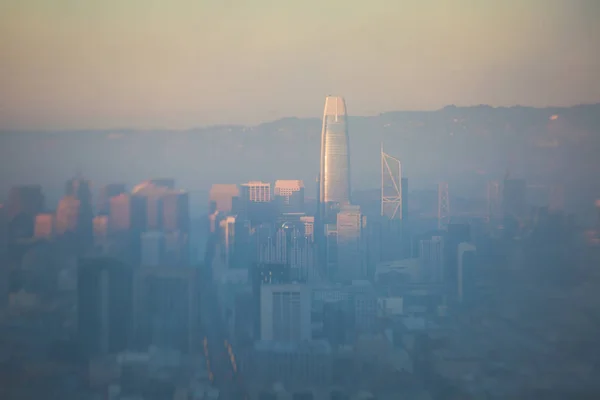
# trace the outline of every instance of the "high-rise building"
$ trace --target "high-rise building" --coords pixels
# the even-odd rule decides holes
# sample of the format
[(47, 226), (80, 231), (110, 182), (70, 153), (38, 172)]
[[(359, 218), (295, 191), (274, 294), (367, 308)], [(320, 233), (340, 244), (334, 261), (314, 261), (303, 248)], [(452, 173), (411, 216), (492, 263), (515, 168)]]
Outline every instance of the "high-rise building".
[(302, 216), (301, 215), (300, 220), (304, 225), (304, 231), (305, 235), (311, 239), (311, 241), (314, 241), (315, 220), (315, 216)]
[(302, 180), (276, 180), (274, 188), (274, 197), (280, 212), (287, 213), (300, 213), (304, 212), (304, 184)]
[(261, 334), (261, 287), (264, 285), (279, 284), (287, 284), (291, 283), (291, 279), (290, 268), (288, 264), (280, 263), (256, 263), (251, 266), (250, 274), (252, 289), (253, 313), (253, 317), (254, 337), (258, 339)]
[(258, 181), (253, 181), (240, 185), (240, 197), (235, 207), (236, 214), (244, 216), (249, 220), (253, 226), (268, 222), (274, 222), (277, 216), (275, 204), (271, 202), (271, 184)]
[(34, 236), (39, 239), (50, 239), (54, 236), (54, 231), (55, 215), (48, 213), (38, 214), (35, 219)]
[(108, 244), (108, 216), (104, 215), (97, 215), (93, 220), (93, 231), (94, 237), (93, 244), (94, 242), (94, 247), (100, 251), (105, 251)]
[(37, 185), (31, 185), (27, 186), (20, 186), (14, 187), (10, 190), (7, 205), (6, 203), (7, 211), (7, 219), (10, 221), (19, 214), (23, 213), (29, 216), (33, 219), (36, 215), (43, 212), (45, 200), (41, 186)]
[(342, 206), (337, 216), (337, 276), (339, 280), (348, 281), (363, 279), (366, 277), (365, 267), (363, 262), (362, 239), (362, 214), (359, 206), (348, 205)]
[(265, 202), (271, 202), (271, 184), (260, 181), (250, 181), (250, 182), (240, 185), (240, 195), (243, 201), (260, 203)]
[(116, 196), (126, 193), (126, 185), (119, 183), (113, 183), (105, 186), (101, 188), (100, 193), (98, 198), (97, 209), (97, 213), (101, 215), (108, 215), (110, 208), (110, 199)]
[(300, 284), (270, 284), (272, 285), (261, 285), (261, 340), (289, 343), (299, 342), (311, 339), (311, 292), (308, 286)]
[(111, 197), (109, 200), (108, 215), (108, 224), (109, 232), (113, 233), (129, 231), (131, 228), (131, 211), (132, 206), (131, 201), (131, 197), (127, 194), (124, 193), (119, 195)]
[(458, 275), (458, 248), (460, 243), (466, 242), (470, 242), (471, 238), (471, 229), (469, 224), (465, 223), (450, 223), (447, 228), (447, 233), (445, 237), (444, 248), (444, 279), (454, 285), (456, 284)]
[(14, 187), (10, 190), (8, 201), (6, 205), (6, 215), (8, 226), (8, 244), (16, 243), (19, 239), (29, 239), (34, 235), (35, 217), (44, 211), (44, 197), (42, 191), (41, 186), (37, 185), (21, 186)]
[(113, 353), (125, 350), (129, 342), (131, 329), (133, 284), (131, 268), (111, 258), (82, 258), (78, 262), (78, 335), (83, 349), (89, 355)]
[(444, 241), (442, 236), (434, 236), (429, 239), (421, 240), (419, 244), (419, 260), (422, 279), (427, 282), (438, 283), (442, 283), (444, 279)]
[(164, 233), (159, 231), (149, 231), (141, 234), (141, 265), (144, 267), (155, 267), (162, 266), (165, 261), (166, 246)]
[[(57, 210), (57, 230), (59, 234), (63, 233), (71, 232), (75, 233), (76, 248), (79, 254), (82, 254), (93, 246), (93, 220), (94, 216), (92, 203), (91, 182), (81, 178), (75, 178), (68, 181), (66, 185), (66, 193), (64, 199), (64, 204), (59, 204), (59, 208), (64, 214), (59, 217)], [(76, 221), (71, 220), (74, 216)]]
[(349, 140), (347, 124), (347, 113), (345, 101), (342, 97), (327, 96), (325, 102), (321, 139), (320, 172), (320, 179), (319, 200), (329, 222), (334, 218), (335, 212), (341, 205), (350, 203), (351, 189), (350, 185)]
[(238, 186), (235, 184), (213, 184), (210, 190), (209, 195), (210, 202), (214, 202), (217, 211), (224, 213), (228, 213), (232, 211), (232, 202), (234, 197), (239, 197), (240, 194)]
[(74, 196), (65, 196), (60, 201), (56, 213), (56, 231), (58, 235), (63, 235), (67, 233), (76, 233), (80, 210), (80, 201)]
[(133, 324), (135, 343), (144, 348), (151, 345), (161, 348), (178, 350), (185, 353), (192, 353), (196, 351), (201, 337), (198, 331), (199, 311), (198, 307), (199, 293), (199, 269), (187, 267), (174, 268), (164, 267), (142, 268), (137, 270), (134, 282), (134, 309)]
[(190, 226), (189, 193), (184, 191), (172, 191), (167, 193), (163, 196), (162, 217), (162, 226), (165, 231), (179, 231), (188, 234)]
[(172, 190), (164, 195), (162, 199), (163, 206), (162, 227), (167, 236), (167, 240), (170, 257), (175, 264), (180, 265), (186, 265), (189, 261), (190, 245), (189, 241), (190, 229), (190, 215), (189, 196), (188, 192)]

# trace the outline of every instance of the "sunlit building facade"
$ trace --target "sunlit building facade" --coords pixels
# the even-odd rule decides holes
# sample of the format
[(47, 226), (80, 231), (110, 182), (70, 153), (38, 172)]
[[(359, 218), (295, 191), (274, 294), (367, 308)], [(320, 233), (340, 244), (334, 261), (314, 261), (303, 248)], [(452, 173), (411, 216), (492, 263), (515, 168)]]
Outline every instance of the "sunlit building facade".
[(350, 202), (350, 192), (349, 139), (347, 125), (347, 116), (345, 100), (341, 97), (335, 97), (329, 96), (326, 97), (322, 128), (321, 143), (320, 168), (320, 203), (327, 208), (336, 207)]

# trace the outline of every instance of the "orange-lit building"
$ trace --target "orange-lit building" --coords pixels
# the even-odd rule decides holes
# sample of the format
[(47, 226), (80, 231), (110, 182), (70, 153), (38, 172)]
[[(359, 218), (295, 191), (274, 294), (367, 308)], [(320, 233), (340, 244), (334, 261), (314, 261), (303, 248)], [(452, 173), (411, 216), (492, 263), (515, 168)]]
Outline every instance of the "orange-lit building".
[(112, 233), (128, 231), (131, 227), (131, 199), (129, 195), (123, 193), (119, 195), (109, 198), (108, 219), (108, 230)]
[(222, 213), (227, 213), (232, 211), (232, 199), (235, 197), (239, 197), (239, 189), (237, 185), (233, 184), (213, 184), (211, 188), (209, 193), (209, 197), (210, 201), (215, 203), (216, 210)]
[(54, 233), (55, 216), (52, 214), (46, 213), (44, 214), (39, 214), (36, 216), (34, 230), (34, 237), (40, 239), (50, 239), (53, 237)]

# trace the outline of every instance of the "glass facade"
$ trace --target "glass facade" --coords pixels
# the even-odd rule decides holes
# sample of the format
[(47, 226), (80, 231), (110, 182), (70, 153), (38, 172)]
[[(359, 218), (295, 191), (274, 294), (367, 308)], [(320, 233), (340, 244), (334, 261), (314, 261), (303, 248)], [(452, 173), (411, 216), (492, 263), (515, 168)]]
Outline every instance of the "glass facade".
[(326, 97), (321, 140), (320, 181), (320, 199), (323, 204), (327, 203), (346, 204), (350, 203), (350, 179), (349, 156), (349, 140), (347, 126), (347, 120), (345, 102), (343, 98), (339, 97)]

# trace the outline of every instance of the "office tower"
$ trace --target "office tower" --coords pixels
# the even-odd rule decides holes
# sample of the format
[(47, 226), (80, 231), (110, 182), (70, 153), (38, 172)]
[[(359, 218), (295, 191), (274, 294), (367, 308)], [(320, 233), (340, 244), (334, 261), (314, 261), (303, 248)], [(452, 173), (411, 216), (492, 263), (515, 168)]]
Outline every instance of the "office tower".
[[(60, 222), (62, 233), (71, 232), (75, 234), (75, 243), (78, 253), (81, 254), (93, 246), (93, 220), (94, 216), (92, 204), (91, 183), (87, 180), (79, 178), (75, 178), (68, 181), (66, 185), (65, 202), (62, 209), (64, 213)], [(74, 226), (71, 218), (76, 214)], [(57, 229), (59, 224), (59, 217), (57, 211)], [(59, 204), (59, 209), (61, 208), (61, 204)]]
[(261, 288), (263, 285), (278, 284), (287, 284), (291, 283), (291, 275), (289, 265), (284, 263), (254, 263), (250, 270), (250, 276), (252, 288), (253, 308), (253, 314), (254, 338), (260, 338), (261, 332)]
[(458, 245), (458, 285), (457, 290), (459, 303), (467, 305), (472, 305), (476, 299), (475, 287), (476, 285), (475, 279), (476, 267), (476, 246), (470, 243), (463, 242)]
[(311, 216), (301, 216), (300, 218), (300, 222), (304, 224), (304, 231), (305, 235), (311, 239), (311, 241), (314, 241), (315, 221), (315, 217)]
[(51, 239), (54, 234), (54, 230), (55, 216), (52, 214), (47, 213), (43, 214), (38, 214), (35, 219), (34, 237), (38, 239)]
[(458, 248), (460, 243), (471, 241), (471, 236), (470, 225), (465, 223), (458, 224), (453, 223), (448, 225), (444, 246), (444, 278), (453, 285), (457, 282), (458, 274), (458, 266), (457, 262), (458, 258)]
[(19, 214), (25, 214), (33, 219), (38, 214), (43, 212), (45, 201), (41, 186), (37, 185), (30, 185), (28, 186), (19, 186), (11, 188), (6, 206), (7, 210), (7, 219), (9, 222)]
[(444, 281), (444, 239), (440, 236), (435, 236), (429, 239), (421, 240), (419, 243), (419, 261), (421, 272), (421, 276), (424, 282), (441, 283)]
[(362, 248), (362, 214), (359, 206), (347, 205), (343, 205), (337, 215), (337, 276), (339, 280), (348, 281), (362, 279), (366, 278), (366, 271), (364, 270)]
[(8, 244), (15, 243), (21, 239), (28, 239), (34, 236), (35, 216), (44, 211), (44, 198), (41, 187), (37, 185), (21, 186), (14, 187), (10, 190), (8, 201), (6, 205), (6, 215), (8, 226)]
[(209, 196), (210, 201), (215, 203), (216, 210), (222, 213), (228, 213), (232, 211), (232, 202), (234, 197), (239, 197), (240, 193), (238, 186), (235, 184), (213, 184), (210, 189)]
[(134, 311), (133, 322), (135, 342), (143, 348), (153, 345), (160, 348), (178, 350), (185, 353), (195, 353), (201, 339), (198, 322), (199, 318), (198, 302), (199, 298), (199, 269), (187, 267), (173, 268), (158, 267), (156, 268), (142, 268), (136, 271), (134, 282)]
[(109, 232), (113, 233), (129, 231), (131, 227), (131, 197), (127, 194), (123, 193), (116, 196), (111, 197), (108, 202), (109, 203), (108, 210), (108, 224)]
[(403, 204), (402, 179), (402, 170), (400, 160), (389, 155), (383, 151), (383, 144), (381, 150), (381, 216), (390, 219), (402, 219), (404, 214), (402, 208)]
[(232, 216), (228, 216), (220, 221), (219, 226), (220, 237), (218, 242), (219, 250), (218, 254), (223, 265), (231, 269), (234, 259), (234, 248), (236, 241), (235, 231), (236, 223), (236, 217)]
[(132, 191), (132, 197), (143, 198), (146, 203), (146, 222), (145, 227), (149, 230), (162, 230), (163, 214), (163, 200), (165, 195), (173, 190), (168, 186), (163, 186), (153, 183), (153, 181), (145, 181), (135, 187)]
[(190, 249), (189, 244), (190, 226), (189, 193), (182, 191), (170, 191), (163, 196), (162, 201), (163, 207), (162, 226), (167, 238), (167, 248), (171, 262), (180, 265), (186, 265), (189, 261), (189, 255)]
[(162, 266), (165, 261), (166, 246), (164, 233), (159, 231), (149, 231), (141, 234), (141, 265), (144, 267), (155, 267)]
[(321, 271), (320, 270), (321, 276), (325, 276), (330, 279), (334, 279), (337, 278), (338, 266), (338, 235), (336, 223), (326, 224), (324, 228), (324, 240), (323, 261), (320, 265)]
[(105, 251), (107, 247), (108, 243), (108, 216), (104, 215), (98, 215), (93, 220), (93, 233), (94, 237), (93, 242), (96, 249), (100, 251)]
[(408, 178), (401, 178), (401, 182), (402, 204), (402, 219), (404, 222), (404, 226), (407, 227), (409, 207), (408, 204), (409, 193), (408, 188)]
[(285, 238), (285, 233), (283, 229), (277, 229), (277, 227), (269, 224), (263, 224), (255, 229), (253, 236), (254, 246), (256, 250), (255, 260), (259, 263), (276, 263), (287, 264), (287, 256), (286, 252), (287, 248)]
[(289, 343), (299, 342), (311, 339), (311, 293), (308, 286), (300, 284), (270, 284), (272, 285), (261, 285), (261, 340)]
[(527, 213), (526, 195), (527, 189), (526, 181), (522, 179), (507, 179), (504, 181), (503, 194), (503, 210), (505, 219), (507, 218), (519, 220), (525, 217)]
[(86, 354), (93, 355), (115, 353), (126, 349), (130, 338), (132, 310), (132, 269), (112, 258), (97, 257), (99, 258), (81, 258), (78, 263), (78, 283), (77, 287), (78, 295), (78, 334), (81, 345)]
[(259, 203), (271, 201), (271, 184), (259, 181), (250, 181), (250, 182), (240, 185), (240, 196), (243, 201)]
[(105, 186), (101, 188), (96, 209), (97, 213), (100, 215), (108, 215), (110, 208), (110, 199), (116, 196), (126, 193), (126, 185), (119, 183), (113, 183)]
[(328, 223), (335, 219), (334, 215), (341, 205), (350, 203), (351, 190), (350, 185), (349, 142), (347, 123), (347, 113), (345, 101), (342, 97), (327, 96), (325, 102), (321, 139), (320, 172), (320, 202), (323, 208)]
[(304, 212), (304, 184), (302, 180), (277, 180), (275, 183), (274, 192), (275, 200), (279, 209), (279, 212), (286, 213), (300, 213)]
[(75, 196), (65, 196), (59, 202), (56, 213), (56, 231), (58, 235), (63, 235), (67, 233), (75, 233), (77, 229), (80, 210), (80, 202)]
[(275, 204), (271, 202), (271, 184), (257, 181), (252, 181), (240, 186), (240, 197), (238, 201), (234, 201), (235, 205), (234, 209), (238, 216), (243, 216), (250, 221), (253, 227), (263, 223), (270, 223), (274, 222), (277, 216), (277, 210)]

